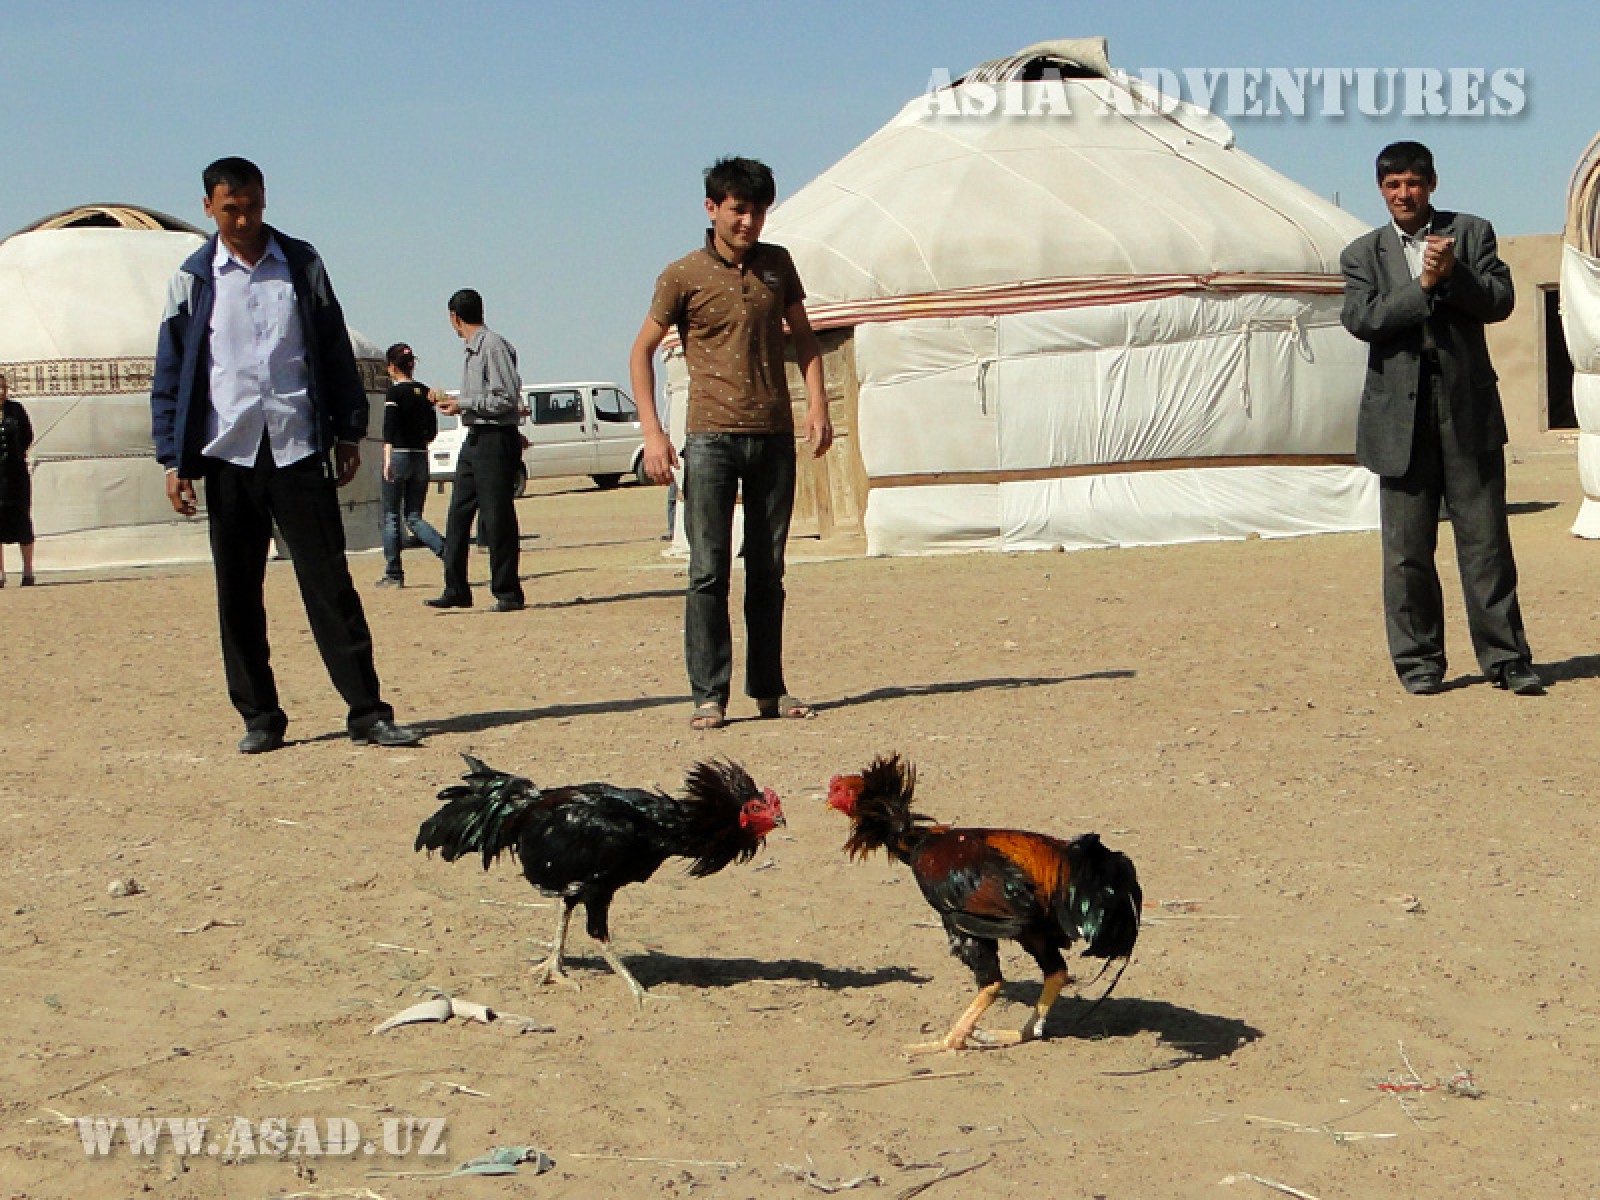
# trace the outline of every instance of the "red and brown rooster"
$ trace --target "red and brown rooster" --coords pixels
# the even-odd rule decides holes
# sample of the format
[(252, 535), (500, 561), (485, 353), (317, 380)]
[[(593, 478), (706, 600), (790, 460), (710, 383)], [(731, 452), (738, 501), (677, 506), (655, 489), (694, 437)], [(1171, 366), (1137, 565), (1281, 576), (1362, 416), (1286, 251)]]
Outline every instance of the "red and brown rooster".
[[(1017, 1044), (1043, 1036), (1046, 1016), (1069, 977), (1062, 951), (1076, 941), (1085, 942), (1084, 955), (1107, 959), (1130, 957), (1139, 931), (1142, 895), (1133, 864), (1125, 855), (1107, 849), (1093, 832), (1069, 841), (1027, 831), (943, 826), (912, 810), (916, 769), (896, 755), (875, 760), (862, 774), (833, 777), (827, 803), (853, 820), (853, 829), (844, 846), (852, 858), (863, 858), (879, 848), (910, 867), (925, 899), (941, 916), (953, 954), (972, 970), (980, 992), (941, 1041), (908, 1047), (917, 1052)], [(1017, 941), (1037, 962), (1045, 980), (1036, 1008), (1020, 1031), (992, 1034), (976, 1030), (977, 1023), (999, 994), (1003, 982), (998, 953), (999, 939)]]
[(576, 987), (562, 967), (569, 924), (575, 905), (585, 905), (587, 933), (598, 943), (601, 954), (642, 1005), (646, 992), (611, 949), (607, 917), (614, 893), (625, 884), (647, 881), (669, 856), (689, 859), (688, 875), (701, 878), (753, 857), (768, 833), (785, 823), (780, 799), (770, 789), (760, 790), (744, 769), (728, 761), (699, 762), (688, 771), (683, 797), (595, 782), (542, 790), (526, 779), (493, 769), (471, 755), (463, 755), (469, 767), (464, 783), (439, 792), (444, 805), (420, 827), (413, 849), (438, 851), (447, 862), (477, 852), (486, 870), (502, 851), (511, 850), (532, 885), (563, 900), (554, 949), (535, 974), (540, 982), (560, 981)]

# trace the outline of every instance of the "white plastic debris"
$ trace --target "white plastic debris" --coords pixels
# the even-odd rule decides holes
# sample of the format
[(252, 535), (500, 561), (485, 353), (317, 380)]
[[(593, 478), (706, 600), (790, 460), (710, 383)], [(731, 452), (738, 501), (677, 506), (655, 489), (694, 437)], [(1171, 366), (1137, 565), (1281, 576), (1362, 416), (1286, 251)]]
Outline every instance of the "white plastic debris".
[(453, 1017), (484, 1024), (501, 1024), (519, 1033), (554, 1032), (554, 1027), (540, 1024), (529, 1017), (499, 1012), (487, 1006), (462, 999), (439, 995), (406, 1009), (382, 1022), (372, 1030), (374, 1036), (406, 1024), (448, 1021)]
[(452, 1003), (449, 998), (439, 996), (412, 1006), (382, 1022), (371, 1031), (374, 1035), (383, 1033), (400, 1026), (415, 1023), (448, 1021), (452, 1015)]

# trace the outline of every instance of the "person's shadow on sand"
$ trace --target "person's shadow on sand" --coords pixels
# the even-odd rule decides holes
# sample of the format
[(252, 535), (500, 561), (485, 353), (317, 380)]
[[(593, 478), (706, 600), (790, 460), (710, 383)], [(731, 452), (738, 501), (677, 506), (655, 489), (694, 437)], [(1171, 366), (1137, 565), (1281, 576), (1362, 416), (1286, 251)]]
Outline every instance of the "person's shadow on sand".
[(881, 701), (933, 695), (956, 694), (993, 689), (1010, 689), (1047, 686), (1098, 680), (1129, 679), (1135, 677), (1136, 672), (1129, 669), (1109, 669), (1066, 676), (1000, 677), (881, 687), (829, 702), (820, 702), (817, 706), (819, 712)]
[[(422, 719), (405, 722), (423, 736), (450, 733), (476, 733), (495, 728), (546, 719), (642, 711), (665, 706), (689, 705), (692, 697), (680, 694), (558, 704), (518, 710), (497, 710), (436, 719)], [(1099, 680), (1130, 679), (1137, 673), (1128, 669), (1110, 669), (1068, 676), (998, 677), (882, 687), (832, 700), (820, 700), (813, 705), (821, 716), (830, 711), (865, 704), (922, 696), (966, 693), (984, 690), (1035, 687)]]
[(1578, 655), (1559, 662), (1545, 663), (1535, 663), (1535, 669), (1547, 685), (1589, 679), (1600, 678), (1600, 655)]

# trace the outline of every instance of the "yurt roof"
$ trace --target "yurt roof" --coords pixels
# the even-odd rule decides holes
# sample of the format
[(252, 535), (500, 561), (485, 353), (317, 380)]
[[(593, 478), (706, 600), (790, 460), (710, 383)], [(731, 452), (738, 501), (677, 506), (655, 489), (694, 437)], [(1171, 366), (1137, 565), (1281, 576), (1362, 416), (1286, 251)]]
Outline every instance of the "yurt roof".
[(177, 267), (204, 241), (197, 230), (184, 231), (151, 226), (50, 224), (51, 218), (0, 242), (0, 361), (21, 362), (67, 359), (97, 359), (152, 355), (169, 282)]
[(204, 235), (203, 231), (188, 222), (153, 209), (122, 203), (92, 203), (73, 207), (35, 221), (17, 233), (75, 228), (104, 228), (180, 232)]
[[(203, 242), (206, 234), (195, 226), (155, 210), (127, 204), (89, 204), (68, 209), (35, 222), (0, 243), (0, 362), (33, 362), (79, 359), (114, 359), (152, 356), (171, 278), (183, 261)], [(382, 349), (354, 330), (350, 331), (358, 359), (382, 360)], [(380, 372), (367, 372), (369, 389), (381, 385)]]
[(1587, 147), (1574, 172), (1569, 188), (1569, 199), (1564, 238), (1567, 243), (1579, 251), (1591, 257), (1600, 256), (1600, 134)]
[(948, 86), (914, 98), (888, 124), (774, 210), (764, 236), (791, 249), (813, 301), (842, 303), (1040, 280), (1227, 273), (1336, 275), (1342, 248), (1366, 226), (1237, 148), (1225, 121), (1166, 96), (1110, 66), (1102, 39), (1046, 43), (982, 64)]

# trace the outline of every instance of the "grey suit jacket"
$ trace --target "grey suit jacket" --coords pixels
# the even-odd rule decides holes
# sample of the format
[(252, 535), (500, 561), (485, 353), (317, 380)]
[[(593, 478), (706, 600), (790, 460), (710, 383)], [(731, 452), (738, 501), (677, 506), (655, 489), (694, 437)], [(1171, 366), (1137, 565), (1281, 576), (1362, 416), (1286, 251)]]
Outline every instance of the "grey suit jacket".
[(1358, 419), (1356, 456), (1359, 463), (1382, 476), (1401, 476), (1407, 471), (1412, 456), (1424, 323), (1435, 341), (1447, 410), (1440, 423), (1465, 453), (1480, 453), (1506, 444), (1507, 434), (1499, 393), (1484, 334), (1485, 324), (1504, 320), (1513, 310), (1514, 296), (1510, 270), (1499, 258), (1491, 223), (1472, 215), (1434, 210), (1432, 232), (1455, 238), (1456, 262), (1451, 274), (1428, 295), (1411, 275), (1399, 237), (1390, 222), (1353, 241), (1340, 256), (1345, 292), (1340, 320), (1348, 331), (1369, 344), (1368, 366)]

